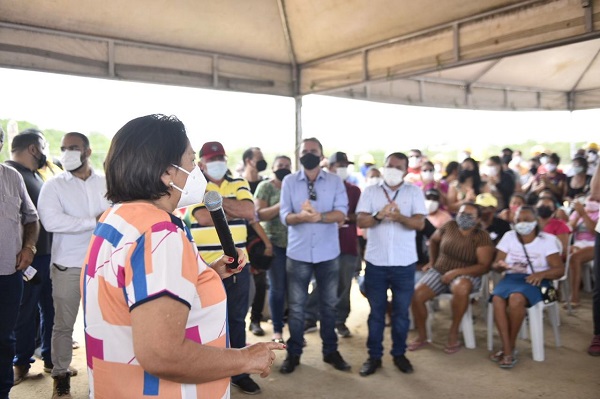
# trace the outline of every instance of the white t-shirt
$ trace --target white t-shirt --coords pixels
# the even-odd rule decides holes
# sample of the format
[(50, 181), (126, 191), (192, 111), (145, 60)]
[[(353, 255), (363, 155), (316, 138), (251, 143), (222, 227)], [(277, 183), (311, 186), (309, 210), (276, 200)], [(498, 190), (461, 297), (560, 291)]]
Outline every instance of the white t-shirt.
[[(556, 236), (543, 232), (541, 232), (531, 243), (525, 244), (527, 254), (535, 272), (540, 272), (548, 270), (549, 266), (547, 260), (547, 256), (560, 252), (561, 245)], [(516, 232), (513, 230), (506, 233), (497, 245), (497, 249), (507, 254), (505, 262), (512, 267), (506, 273), (520, 273), (531, 274), (531, 269), (528, 264), (526, 256), (521, 243), (518, 239)]]

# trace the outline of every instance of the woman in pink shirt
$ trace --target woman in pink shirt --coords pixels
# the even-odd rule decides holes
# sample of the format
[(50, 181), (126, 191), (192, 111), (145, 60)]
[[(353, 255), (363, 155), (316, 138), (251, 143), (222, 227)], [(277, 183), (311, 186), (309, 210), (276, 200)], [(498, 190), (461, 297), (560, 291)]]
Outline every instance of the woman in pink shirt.
[(565, 222), (555, 217), (556, 208), (556, 204), (553, 200), (546, 198), (540, 198), (537, 203), (536, 208), (539, 218), (539, 227), (545, 232), (557, 236), (562, 246), (562, 251), (561, 253), (563, 260), (566, 259), (566, 252), (568, 245), (568, 238), (571, 230)]

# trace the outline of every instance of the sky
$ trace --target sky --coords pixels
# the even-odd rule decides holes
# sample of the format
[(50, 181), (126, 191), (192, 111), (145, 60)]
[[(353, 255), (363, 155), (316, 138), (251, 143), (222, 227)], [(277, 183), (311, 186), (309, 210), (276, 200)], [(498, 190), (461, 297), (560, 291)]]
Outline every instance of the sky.
[[(126, 122), (136, 117), (153, 113), (173, 114), (184, 122), (193, 147), (198, 150), (204, 142), (215, 140), (222, 142), (226, 150), (260, 146), (264, 152), (293, 154), (295, 128), (294, 102), (291, 98), (109, 80), (0, 68), (0, 119), (26, 120), (43, 129), (102, 133), (110, 137)], [(311, 95), (303, 98), (302, 116), (303, 124), (303, 137), (316, 137), (321, 140), (326, 150), (343, 151), (351, 155), (359, 155), (367, 150), (406, 151), (412, 148), (421, 148), (431, 152), (470, 147), (476, 152), (491, 144), (521, 143), (529, 139), (540, 141), (598, 141), (600, 110), (567, 112), (563, 111), (516, 112), (506, 111), (481, 111), (433, 108), (387, 104), (322, 96)]]

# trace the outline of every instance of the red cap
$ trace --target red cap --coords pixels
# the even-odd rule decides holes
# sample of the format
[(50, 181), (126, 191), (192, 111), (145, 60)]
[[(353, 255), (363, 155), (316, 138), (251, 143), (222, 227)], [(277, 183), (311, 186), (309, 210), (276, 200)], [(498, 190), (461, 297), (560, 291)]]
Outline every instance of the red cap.
[(212, 142), (208, 142), (204, 144), (199, 152), (199, 157), (205, 157), (208, 159), (212, 158), (216, 156), (225, 156), (226, 154), (224, 149), (221, 143), (214, 141)]

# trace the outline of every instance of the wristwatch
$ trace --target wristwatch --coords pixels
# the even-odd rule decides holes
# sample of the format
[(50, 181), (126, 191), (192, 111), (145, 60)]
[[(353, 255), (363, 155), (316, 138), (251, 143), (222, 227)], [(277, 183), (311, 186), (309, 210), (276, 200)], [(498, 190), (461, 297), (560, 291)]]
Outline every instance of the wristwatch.
[(37, 251), (37, 249), (35, 245), (28, 245), (23, 248), (27, 248), (30, 249), (34, 256), (36, 255)]
[(377, 222), (381, 222), (383, 220), (378, 218), (377, 217), (377, 213), (378, 215), (379, 211), (376, 211), (371, 214), (371, 215)]

